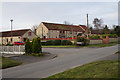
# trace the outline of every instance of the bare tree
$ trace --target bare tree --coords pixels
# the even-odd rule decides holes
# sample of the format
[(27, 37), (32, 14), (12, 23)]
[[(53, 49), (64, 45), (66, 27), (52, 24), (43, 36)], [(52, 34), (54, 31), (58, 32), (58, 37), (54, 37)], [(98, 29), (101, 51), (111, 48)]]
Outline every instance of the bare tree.
[(107, 25), (106, 24), (103, 30), (104, 33), (107, 34), (108, 34), (110, 30), (109, 29)]
[(70, 25), (70, 22), (66, 21), (62, 22), (66, 25)]
[(94, 19), (93, 23), (95, 28), (98, 30), (101, 28), (103, 28), (103, 20), (102, 19), (94, 18)]
[(38, 25), (34, 25), (31, 29), (36, 35), (36, 31), (38, 27)]

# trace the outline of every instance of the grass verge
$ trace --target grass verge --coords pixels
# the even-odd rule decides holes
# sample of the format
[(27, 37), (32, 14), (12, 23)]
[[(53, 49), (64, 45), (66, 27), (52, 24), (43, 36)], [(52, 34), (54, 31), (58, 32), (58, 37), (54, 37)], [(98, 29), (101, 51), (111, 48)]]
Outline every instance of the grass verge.
[(80, 66), (69, 70), (65, 71), (61, 73), (56, 74), (48, 77), (49, 78), (53, 78), (57, 80), (57, 79), (62, 78), (118, 78), (118, 61), (116, 60), (106, 60), (104, 61), (100, 61), (94, 62)]
[(0, 62), (0, 66), (2, 66), (2, 70), (3, 69), (15, 66), (22, 64), (22, 63), (17, 61), (10, 58), (4, 57), (2, 57), (2, 61)]
[(25, 53), (24, 55), (33, 56), (39, 57), (44, 56), (44, 53), (33, 53), (29, 54)]
[(59, 47), (57, 48), (61, 47), (60, 48), (64, 47), (62, 48), (66, 47), (64, 48), (71, 47), (104, 47), (113, 46), (119, 43), (117, 42), (111, 42), (113, 43), (103, 44), (91, 44), (86, 46), (82, 46), (70, 45), (54, 45), (42, 46), (44, 48), (51, 47), (56, 48)]

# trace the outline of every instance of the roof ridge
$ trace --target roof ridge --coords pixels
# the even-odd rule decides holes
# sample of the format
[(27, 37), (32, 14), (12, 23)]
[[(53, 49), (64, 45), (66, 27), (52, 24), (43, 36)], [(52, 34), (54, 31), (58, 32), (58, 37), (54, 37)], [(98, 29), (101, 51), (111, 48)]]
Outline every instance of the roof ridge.
[[(22, 29), (18, 30), (12, 30), (12, 32), (14, 31), (21, 31), (28, 30), (32, 30), (30, 29)], [(11, 31), (1, 31), (4, 32), (11, 32)]]
[(80, 25), (76, 25), (68, 24), (56, 23), (44, 22), (41, 23), (53, 24), (60, 25), (71, 26), (78, 26)]

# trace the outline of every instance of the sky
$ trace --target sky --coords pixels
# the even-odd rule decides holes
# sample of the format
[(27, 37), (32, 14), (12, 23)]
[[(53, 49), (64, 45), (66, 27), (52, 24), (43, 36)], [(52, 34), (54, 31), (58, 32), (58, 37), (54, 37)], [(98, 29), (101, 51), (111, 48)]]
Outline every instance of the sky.
[(38, 25), (42, 22), (62, 23), (65, 21), (67, 21), (71, 23), (72, 24), (77, 25), (81, 24), (82, 25), (86, 25), (86, 15), (88, 12), (89, 16), (89, 24), (93, 26), (93, 22), (94, 18), (100, 18), (102, 19), (104, 23), (102, 24), (110, 26), (108, 27), (111, 28), (112, 28), (113, 25), (117, 25), (118, 23), (118, 3), (116, 2), (6, 2), (2, 3), (2, 29), (0, 29), (0, 31), (7, 31), (11, 29), (10, 26), (10, 19), (12, 18), (14, 20), (13, 23), (13, 29), (15, 30), (22, 29), (26, 29), (30, 28), (34, 25)]

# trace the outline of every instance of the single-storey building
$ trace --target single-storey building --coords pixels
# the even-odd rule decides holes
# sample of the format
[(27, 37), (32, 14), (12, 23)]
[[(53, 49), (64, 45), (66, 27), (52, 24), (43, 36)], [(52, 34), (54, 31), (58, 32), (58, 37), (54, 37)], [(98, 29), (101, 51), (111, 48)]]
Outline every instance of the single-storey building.
[(21, 42), (25, 42), (27, 38), (31, 41), (33, 38), (38, 37), (34, 34), (36, 33), (31, 32), (33, 31), (29, 29), (23, 29), (21, 30), (13, 30), (12, 33), (12, 38), (11, 35), (11, 31), (0, 32), (1, 36), (0, 34), (0, 44), (7, 44), (9, 42), (16, 42), (20, 41)]
[(75, 25), (71, 25), (61, 24), (53, 23), (41, 22), (36, 31), (36, 35), (40, 37), (41, 38), (67, 38), (79, 36), (84, 36), (86, 34), (87, 28), (85, 25), (77, 25), (79, 26)]

